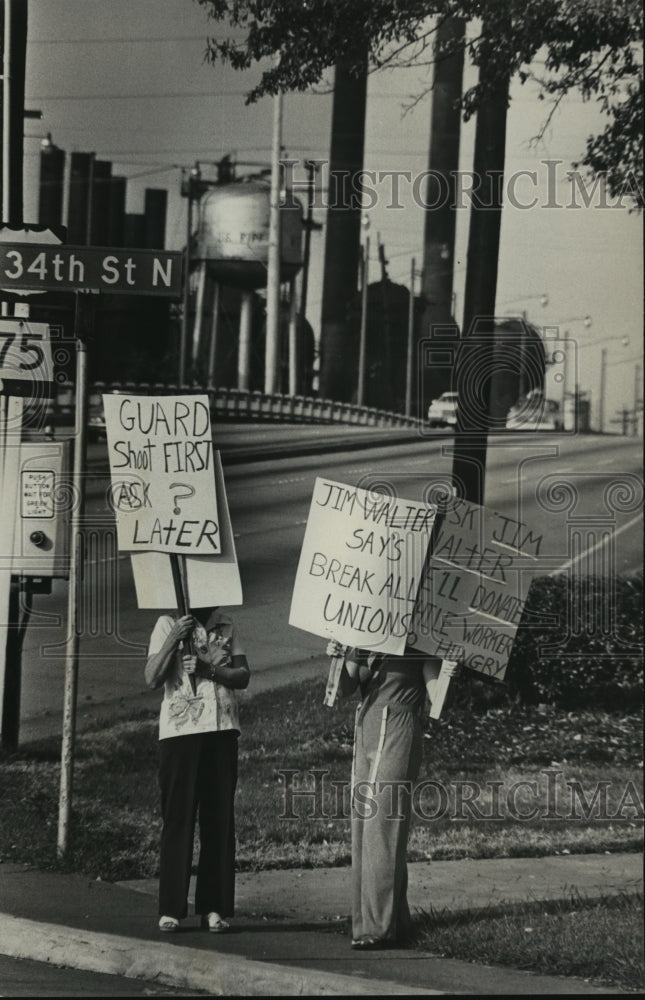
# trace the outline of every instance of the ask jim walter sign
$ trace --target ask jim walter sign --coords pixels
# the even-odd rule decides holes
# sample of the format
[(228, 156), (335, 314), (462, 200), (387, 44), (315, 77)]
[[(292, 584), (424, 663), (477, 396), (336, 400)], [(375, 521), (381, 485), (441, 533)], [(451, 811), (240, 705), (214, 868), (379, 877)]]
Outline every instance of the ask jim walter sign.
[(154, 396), (114, 395), (103, 395), (111, 479), (110, 496), (116, 519), (119, 550), (132, 552), (154, 551), (190, 555), (212, 555), (221, 553), (221, 548), (208, 397), (204, 395)]

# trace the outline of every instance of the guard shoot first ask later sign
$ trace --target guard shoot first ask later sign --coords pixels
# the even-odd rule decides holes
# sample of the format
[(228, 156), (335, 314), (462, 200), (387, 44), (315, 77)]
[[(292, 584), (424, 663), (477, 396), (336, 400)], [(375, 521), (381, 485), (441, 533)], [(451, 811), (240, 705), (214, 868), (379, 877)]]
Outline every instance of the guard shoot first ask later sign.
[(318, 477), (315, 485), (292, 598), (290, 624), (323, 637), (333, 637), (341, 643), (401, 656), (405, 647), (437, 508), (425, 503), (399, 499)]
[(156, 551), (197, 555), (212, 555), (221, 553), (208, 396), (202, 395), (160, 396), (112, 395), (103, 395), (111, 479), (111, 501), (116, 517), (119, 550), (134, 552)]

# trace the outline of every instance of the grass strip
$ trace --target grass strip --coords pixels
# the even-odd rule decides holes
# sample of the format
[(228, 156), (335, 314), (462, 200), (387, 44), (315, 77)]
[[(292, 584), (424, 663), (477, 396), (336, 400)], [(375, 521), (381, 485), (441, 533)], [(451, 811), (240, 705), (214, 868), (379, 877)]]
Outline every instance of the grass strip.
[[(420, 782), (426, 785), (418, 800), (409, 851), (410, 860), (496, 857), (635, 850), (642, 848), (641, 715), (505, 706), (481, 712), (456, 708), (428, 726)], [(78, 735), (76, 751), (71, 847), (67, 860), (58, 863), (55, 850), (60, 772), (60, 743), (56, 740), (39, 741), (0, 757), (0, 858), (51, 868), (62, 867), (110, 880), (152, 877), (158, 872), (159, 813), (157, 771), (157, 719), (148, 712), (125, 720), (113, 721)], [(330, 711), (322, 705), (324, 681), (299, 683), (244, 700), (237, 805), (238, 866), (243, 869), (347, 865), (350, 859), (349, 796), (354, 702), (342, 703)]]
[(622, 989), (642, 991), (645, 985), (645, 972), (643, 960), (643, 894), (620, 894), (590, 899), (573, 892), (568, 898), (550, 902), (529, 902), (504, 908), (494, 907), (460, 913), (429, 911), (416, 922), (413, 946), (427, 950), (439, 956), (495, 965), (504, 965), (549, 975), (576, 976)]

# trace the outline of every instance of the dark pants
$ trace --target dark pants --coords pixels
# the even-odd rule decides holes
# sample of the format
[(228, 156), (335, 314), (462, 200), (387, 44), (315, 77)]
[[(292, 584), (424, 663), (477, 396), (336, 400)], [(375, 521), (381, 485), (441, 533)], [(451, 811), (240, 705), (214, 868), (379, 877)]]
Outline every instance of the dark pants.
[(159, 895), (159, 914), (181, 919), (187, 915), (187, 900), (192, 864), (195, 821), (199, 810), (200, 849), (195, 898), (195, 912), (202, 915), (215, 910), (223, 916), (233, 915), (234, 906), (234, 869), (235, 851), (234, 798), (237, 779), (237, 731), (229, 731), (187, 735), (160, 740), (160, 765), (161, 807), (163, 823), (161, 847)]

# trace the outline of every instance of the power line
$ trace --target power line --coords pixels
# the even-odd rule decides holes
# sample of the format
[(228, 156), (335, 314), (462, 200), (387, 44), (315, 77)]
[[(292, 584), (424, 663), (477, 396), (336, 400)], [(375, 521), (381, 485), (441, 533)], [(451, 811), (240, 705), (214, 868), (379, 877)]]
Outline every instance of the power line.
[(28, 39), (28, 45), (77, 45), (96, 44), (100, 45), (111, 44), (147, 44), (163, 42), (206, 41), (209, 36), (201, 35), (192, 35), (190, 36), (166, 36), (134, 37), (122, 37), (104, 38), (94, 37), (70, 39), (66, 38)]
[(226, 91), (170, 92), (161, 92), (114, 94), (86, 95), (65, 94), (53, 95), (49, 93), (37, 94), (31, 94), (26, 97), (26, 101), (99, 101), (153, 99), (178, 99), (205, 98), (218, 99), (224, 96), (245, 96), (249, 90), (239, 90)]
[[(48, 93), (28, 95), (27, 100), (42, 101), (52, 100), (61, 101), (65, 100), (72, 101), (114, 100), (133, 99), (150, 99), (155, 98), (174, 99), (204, 97), (215, 99), (224, 96), (246, 96), (252, 88), (225, 91), (171, 92), (155, 92), (136, 94), (111, 94), (89, 95), (61, 94), (55, 95)], [(307, 91), (306, 93), (288, 94), (284, 96), (303, 97), (331, 97), (330, 93), (325, 92)], [(370, 95), (370, 99), (391, 99), (401, 95), (386, 93), (375, 93)]]

